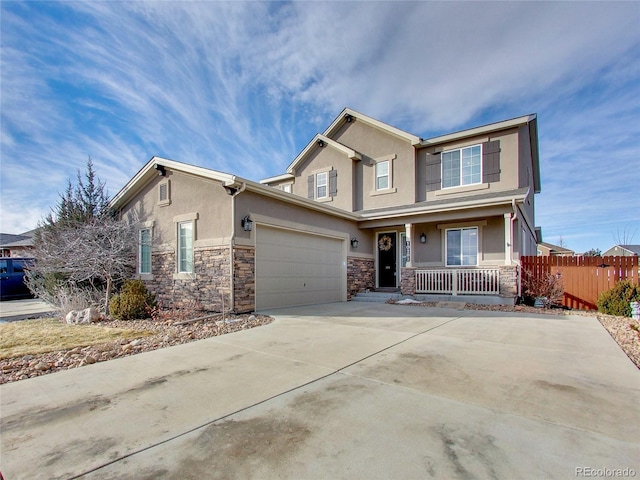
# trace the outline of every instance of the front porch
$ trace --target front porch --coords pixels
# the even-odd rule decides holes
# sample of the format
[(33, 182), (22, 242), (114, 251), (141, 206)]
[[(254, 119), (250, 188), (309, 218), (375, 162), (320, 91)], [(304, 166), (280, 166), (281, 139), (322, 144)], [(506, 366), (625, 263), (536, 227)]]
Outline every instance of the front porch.
[[(470, 303), (485, 303), (480, 301), (480, 297), (497, 297), (508, 299), (511, 304), (518, 295), (518, 267), (514, 265), (505, 265), (492, 268), (425, 268), (403, 267), (401, 271), (401, 291), (402, 295), (420, 296), (426, 300), (426, 296), (433, 297), (428, 301), (438, 301), (448, 298), (452, 300), (466, 301)], [(459, 297), (470, 297), (467, 301)]]

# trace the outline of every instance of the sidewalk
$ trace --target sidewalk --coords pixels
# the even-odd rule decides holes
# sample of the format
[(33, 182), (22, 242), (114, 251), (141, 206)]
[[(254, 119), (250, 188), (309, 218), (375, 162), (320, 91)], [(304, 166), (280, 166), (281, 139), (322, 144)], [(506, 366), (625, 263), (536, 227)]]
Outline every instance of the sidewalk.
[(38, 299), (25, 299), (21, 300), (0, 301), (0, 323), (10, 322), (20, 320), (32, 318), (39, 318), (54, 311), (53, 307)]

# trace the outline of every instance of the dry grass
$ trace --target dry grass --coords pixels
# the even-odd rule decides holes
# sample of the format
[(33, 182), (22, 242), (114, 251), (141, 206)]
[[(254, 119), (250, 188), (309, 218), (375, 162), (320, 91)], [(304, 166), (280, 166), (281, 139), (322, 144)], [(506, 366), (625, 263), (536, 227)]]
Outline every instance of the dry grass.
[(19, 356), (32, 355), (93, 345), (123, 339), (130, 340), (154, 334), (152, 331), (104, 327), (96, 325), (68, 325), (55, 319), (38, 319), (0, 324), (0, 360)]

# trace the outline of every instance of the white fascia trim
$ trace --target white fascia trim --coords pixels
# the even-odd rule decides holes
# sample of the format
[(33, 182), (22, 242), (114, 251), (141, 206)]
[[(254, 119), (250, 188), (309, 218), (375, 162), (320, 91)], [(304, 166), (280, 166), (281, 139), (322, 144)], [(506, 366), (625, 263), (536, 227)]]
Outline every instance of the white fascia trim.
[(134, 194), (141, 189), (142, 185), (146, 184), (145, 180), (149, 179), (157, 175), (154, 168), (157, 163), (169, 169), (218, 181), (226, 185), (231, 185), (235, 183), (235, 176), (221, 172), (176, 161), (154, 156), (149, 161), (109, 202), (110, 207), (115, 208), (130, 195)]
[(317, 140), (321, 140), (330, 146), (346, 155), (350, 159), (356, 161), (362, 160), (362, 156), (358, 152), (321, 134), (317, 134), (315, 140), (317, 144)]
[(419, 146), (423, 142), (421, 138), (363, 114), (349, 108), (345, 108), (340, 114), (324, 132), (324, 136), (330, 136), (346, 121), (345, 116), (349, 115), (360, 121), (368, 124), (378, 129), (410, 142), (412, 146)]
[(527, 124), (536, 119), (536, 114), (531, 114), (525, 116), (477, 127), (424, 140), (421, 143), (422, 146), (429, 146), (473, 136), (483, 135), (494, 131), (501, 130), (521, 125)]
[(260, 184), (267, 184), (280, 181), (293, 179), (296, 177), (292, 174), (288, 173), (284, 174), (266, 178), (259, 181)]
[(490, 207), (500, 205), (510, 204), (514, 200), (522, 202), (527, 194), (517, 196), (499, 197), (489, 200), (460, 201), (447, 206), (440, 205), (415, 207), (415, 208), (367, 214), (360, 214), (361, 220), (376, 220), (394, 217), (402, 217), (425, 213), (452, 211), (466, 209), (472, 207)]
[(353, 150), (321, 134), (316, 134), (314, 137), (287, 168), (287, 174), (294, 174), (297, 167), (315, 148), (321, 148), (318, 144), (319, 140), (330, 146), (343, 153), (352, 160), (361, 160), (362, 158), (360, 154)]

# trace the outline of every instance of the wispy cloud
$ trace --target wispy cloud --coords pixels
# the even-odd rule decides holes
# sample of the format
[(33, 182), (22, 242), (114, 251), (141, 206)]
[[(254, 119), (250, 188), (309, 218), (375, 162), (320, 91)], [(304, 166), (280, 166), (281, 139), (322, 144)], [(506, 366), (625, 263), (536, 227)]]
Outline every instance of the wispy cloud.
[[(317, 131), (322, 131), (345, 105), (424, 137), (533, 112), (539, 113), (544, 192), (538, 200), (537, 219), (547, 235), (581, 236), (586, 228), (599, 234), (626, 222), (640, 222), (637, 208), (625, 208), (636, 189), (628, 170), (640, 161), (638, 146), (640, 115), (639, 4), (630, 2), (292, 2), (128, 2), (44, 3), (2, 2), (2, 229), (15, 232), (32, 228), (41, 212), (45, 212), (90, 154), (113, 194), (154, 154), (258, 179), (281, 172)], [(573, 246), (601, 241), (597, 235)]]

